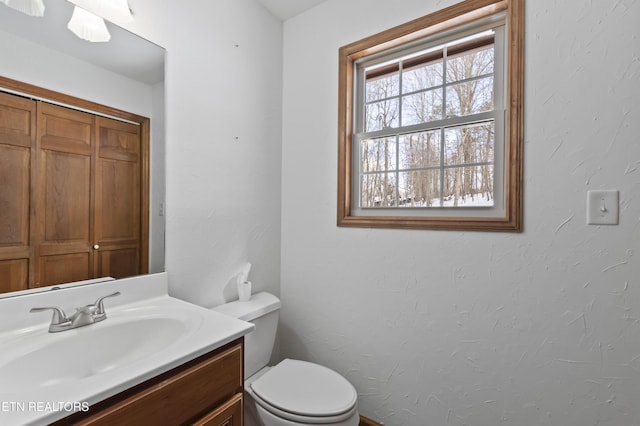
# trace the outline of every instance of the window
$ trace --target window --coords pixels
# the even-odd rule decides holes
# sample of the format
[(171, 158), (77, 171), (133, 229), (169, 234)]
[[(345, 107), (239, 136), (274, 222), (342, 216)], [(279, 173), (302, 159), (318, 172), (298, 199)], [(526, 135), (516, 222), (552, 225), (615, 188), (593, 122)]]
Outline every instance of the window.
[(523, 0), (489, 1), (469, 0), (443, 10), (344, 47), (340, 49), (340, 80), (338, 226), (520, 231), (522, 219), (522, 94)]

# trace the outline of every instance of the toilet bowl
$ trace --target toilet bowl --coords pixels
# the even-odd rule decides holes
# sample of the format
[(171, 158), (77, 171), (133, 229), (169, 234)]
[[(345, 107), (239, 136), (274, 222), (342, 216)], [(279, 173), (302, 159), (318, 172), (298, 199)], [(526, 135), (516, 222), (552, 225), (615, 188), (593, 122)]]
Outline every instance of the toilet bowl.
[(255, 330), (245, 336), (245, 426), (305, 426), (316, 425), (339, 426), (358, 426), (357, 393), (351, 383), (338, 373), (326, 367), (306, 361), (286, 359), (273, 366), (267, 366), (273, 347), (279, 314), (280, 302), (278, 298), (268, 293), (263, 292), (253, 295), (248, 302), (232, 302), (213, 308), (218, 312), (251, 322), (255, 325)]
[(320, 365), (299, 360), (285, 359), (275, 366), (261, 370), (255, 379), (249, 378), (245, 383), (246, 391), (256, 405), (257, 410), (263, 418), (269, 418), (273, 424), (265, 422), (265, 426), (279, 425), (291, 423), (278, 423), (277, 420), (286, 420), (294, 424), (357, 425), (359, 421), (356, 408), (357, 394), (352, 385), (336, 372)]

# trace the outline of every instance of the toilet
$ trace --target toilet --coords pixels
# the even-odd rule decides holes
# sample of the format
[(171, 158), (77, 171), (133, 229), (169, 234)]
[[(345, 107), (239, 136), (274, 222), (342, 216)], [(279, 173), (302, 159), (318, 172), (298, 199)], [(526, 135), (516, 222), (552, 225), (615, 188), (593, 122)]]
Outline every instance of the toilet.
[(214, 311), (253, 323), (256, 328), (245, 337), (245, 426), (305, 426), (316, 425), (339, 426), (358, 426), (357, 393), (355, 389), (343, 376), (328, 368), (314, 363), (291, 359), (286, 359), (274, 366), (268, 366), (275, 340), (281, 303), (277, 296), (264, 292), (252, 295), (249, 301), (235, 301), (215, 307)]

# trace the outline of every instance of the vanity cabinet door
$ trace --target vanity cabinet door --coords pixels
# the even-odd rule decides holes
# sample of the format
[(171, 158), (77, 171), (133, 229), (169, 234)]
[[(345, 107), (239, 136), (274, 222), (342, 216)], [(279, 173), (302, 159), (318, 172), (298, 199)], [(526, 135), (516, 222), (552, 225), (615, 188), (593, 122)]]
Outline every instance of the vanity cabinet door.
[(242, 414), (243, 416), (243, 403), (242, 394), (237, 394), (232, 399), (193, 424), (193, 426), (241, 426), (243, 423)]

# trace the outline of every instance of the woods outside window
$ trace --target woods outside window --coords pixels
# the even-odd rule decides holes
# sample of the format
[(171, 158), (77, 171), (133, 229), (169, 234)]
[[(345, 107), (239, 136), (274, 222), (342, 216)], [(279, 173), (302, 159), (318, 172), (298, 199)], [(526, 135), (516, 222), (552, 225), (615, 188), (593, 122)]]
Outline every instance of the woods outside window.
[(521, 230), (522, 168), (522, 120), (523, 0), (499, 1), (468, 0), (443, 10), (344, 47), (340, 49), (340, 80), (338, 226), (404, 228), (493, 230), (516, 231)]

